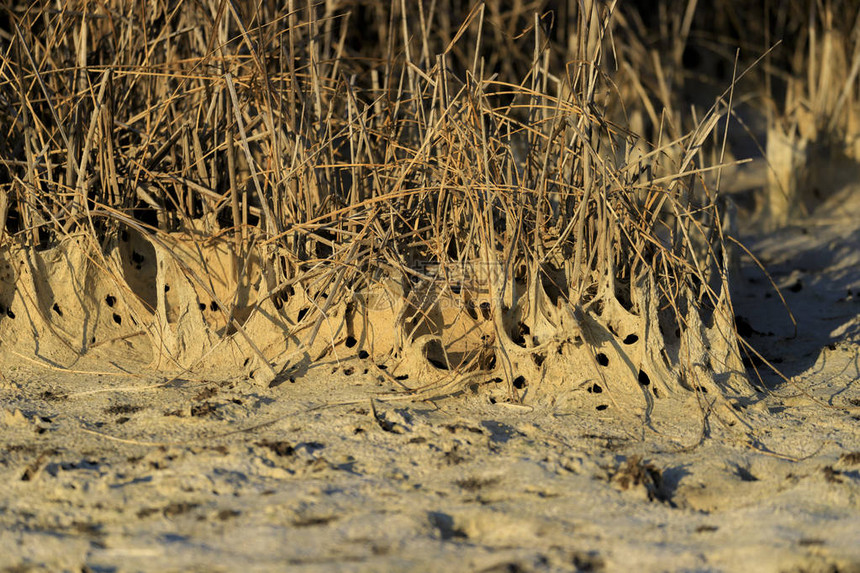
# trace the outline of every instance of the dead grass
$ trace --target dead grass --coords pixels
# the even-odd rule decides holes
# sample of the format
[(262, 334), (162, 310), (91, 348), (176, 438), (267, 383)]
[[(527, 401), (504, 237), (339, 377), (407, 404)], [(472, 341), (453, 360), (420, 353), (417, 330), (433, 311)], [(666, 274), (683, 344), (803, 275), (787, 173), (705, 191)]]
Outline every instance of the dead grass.
[[(683, 67), (690, 38), (708, 46), (696, 2), (660, 2), (657, 17), (614, 2), (543, 3), (500, 10), (495, 3), (338, 1), (93, 3), (75, 0), (56, 5), (6, 3), (0, 40), (0, 162), (0, 218), (4, 344), (65, 366), (90, 353), (137, 358), (164, 370), (224, 364), (268, 381), (302, 363), (361, 354), (386, 367), (379, 371), (415, 396), (445, 395), (501, 379), (509, 401), (558, 395), (587, 381), (605, 388), (605, 410), (653, 409), (655, 399), (695, 391), (708, 409), (714, 396), (740, 397), (752, 393), (741, 364), (728, 285), (729, 260), (718, 184), (705, 174), (730, 161), (724, 118), (733, 115), (733, 79), (746, 68), (731, 55), (718, 96), (704, 107), (687, 107), (685, 95), (695, 71)], [(785, 82), (791, 87), (773, 115), (791, 124), (802, 98), (822, 129), (840, 129), (856, 100), (857, 39), (836, 25), (836, 5), (828, 3), (811, 19), (807, 49), (800, 40), (790, 70), (798, 70), (821, 50), (843, 54), (855, 64), (846, 75), (837, 62)], [(710, 38), (738, 31), (732, 18)], [(786, 27), (803, 19), (785, 6)], [(779, 63), (768, 60), (766, 72), (775, 78)], [(813, 35), (821, 21), (829, 34)]]

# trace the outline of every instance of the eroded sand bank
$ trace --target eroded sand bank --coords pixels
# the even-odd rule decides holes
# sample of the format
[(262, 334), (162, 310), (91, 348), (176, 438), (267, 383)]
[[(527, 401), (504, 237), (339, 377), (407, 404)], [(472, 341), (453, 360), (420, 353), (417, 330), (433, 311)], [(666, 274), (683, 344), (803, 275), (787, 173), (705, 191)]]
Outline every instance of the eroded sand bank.
[(769, 397), (746, 408), (731, 426), (711, 416), (700, 444), (701, 420), (690, 416), (697, 406), (657, 412), (652, 425), (595, 410), (604, 396), (593, 394), (595, 409), (571, 411), (548, 404), (526, 407), (490, 401), (491, 389), (435, 402), (390, 401), (378, 397), (394, 389), (366, 359), (327, 359), (268, 388), (246, 379), (191, 377), (169, 381), (152, 375), (122, 376), (113, 366), (81, 364), (78, 373), (49, 368), (9, 355), (3, 357), (0, 522), (0, 565), (14, 571), (258, 570), (357, 571), (404, 570), (539, 571), (596, 570), (860, 571), (860, 319), (860, 219), (847, 200), (827, 212), (753, 242), (798, 320), (797, 336), (763, 275), (747, 264), (737, 288), (736, 309), (744, 335), (792, 381), (788, 383), (759, 367)]

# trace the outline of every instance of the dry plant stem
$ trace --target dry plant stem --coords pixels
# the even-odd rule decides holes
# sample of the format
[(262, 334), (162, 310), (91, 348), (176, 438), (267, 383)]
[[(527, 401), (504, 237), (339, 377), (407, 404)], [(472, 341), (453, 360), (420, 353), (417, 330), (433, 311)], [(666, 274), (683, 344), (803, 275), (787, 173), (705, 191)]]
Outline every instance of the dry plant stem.
[(251, 153), (241, 112), (232, 77), (230, 73), (225, 74), (225, 80), (233, 106), (233, 111), (243, 148), (251, 174), (251, 178), (254, 184), (263, 212), (264, 221), (267, 232), (271, 235), (275, 235), (278, 231), (269, 206), (268, 200), (263, 191), (256, 171), (254, 159)]
[(233, 117), (233, 105), (229, 102), (225, 102), (226, 114), (226, 120), (229, 127), (226, 131), (226, 151), (228, 167), (228, 178), (231, 201), (232, 219), (235, 232), (235, 242), (234, 265), (238, 274), (238, 266), (236, 262), (242, 255), (245, 251), (246, 230), (241, 213), (239, 188), (236, 173), (235, 147), (232, 126), (234, 122)]

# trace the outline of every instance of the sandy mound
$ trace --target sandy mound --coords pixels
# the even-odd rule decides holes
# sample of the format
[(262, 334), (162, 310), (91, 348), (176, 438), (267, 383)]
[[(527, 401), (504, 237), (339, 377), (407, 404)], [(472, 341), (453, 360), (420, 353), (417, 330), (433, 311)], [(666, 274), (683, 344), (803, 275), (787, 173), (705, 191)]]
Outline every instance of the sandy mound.
[[(568, 301), (565, 272), (557, 270), (537, 285), (518, 279), (508, 283), (509, 295), (495, 292), (504, 282), (500, 266), (472, 264), (398, 281), (388, 278), (352, 294), (312, 289), (307, 278), (277, 282), (262, 250), (253, 250), (240, 259), (230, 241), (194, 232), (163, 234), (120, 233), (103, 255), (85, 236), (72, 237), (45, 251), (18, 249), (4, 253), (0, 329), (4, 349), (70, 368), (83, 357), (104, 361), (137, 359), (142, 366), (173, 374), (221, 369), (271, 383), (328, 355), (341, 359), (370, 355), (394, 377), (403, 379), (402, 390), (419, 398), (457, 393), (488, 383), (506, 382), (506, 400), (557, 403), (624, 412), (648, 411), (674, 395), (701, 392), (738, 399), (751, 396), (735, 340), (734, 323), (724, 289), (716, 309), (704, 317), (696, 305), (686, 303), (683, 331), (658, 306), (661, 296), (650, 272), (620, 290), (613, 280), (604, 281), (586, 307)], [(592, 405), (594, 393), (604, 395), (600, 404)], [(615, 293), (624, 291), (627, 302), (622, 305)], [(505, 297), (511, 308), (493, 301)]]

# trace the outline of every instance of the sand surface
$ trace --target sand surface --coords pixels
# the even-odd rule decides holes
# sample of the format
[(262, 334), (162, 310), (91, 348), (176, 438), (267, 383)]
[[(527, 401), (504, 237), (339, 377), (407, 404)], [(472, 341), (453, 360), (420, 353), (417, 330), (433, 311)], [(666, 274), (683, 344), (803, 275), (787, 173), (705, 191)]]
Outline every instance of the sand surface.
[(787, 382), (760, 365), (758, 384), (769, 391), (732, 421), (712, 415), (704, 427), (695, 402), (663, 414), (659, 434), (640, 421), (591, 411), (567, 411), (547, 405), (528, 407), (491, 400), (489, 390), (443, 400), (414, 402), (386, 399), (395, 388), (371, 362), (353, 357), (331, 358), (264, 388), (251, 380), (199, 375), (170, 380), (148, 373), (124, 375), (112, 364), (77, 364), (74, 372), (3, 355), (0, 408), (0, 569), (12, 571), (272, 571), (622, 571), (860, 571), (860, 198), (851, 189), (813, 215), (767, 237), (745, 237), (780, 286), (797, 321), (797, 333), (766, 278), (747, 260), (736, 282), (736, 309), (743, 335), (787, 377)]

